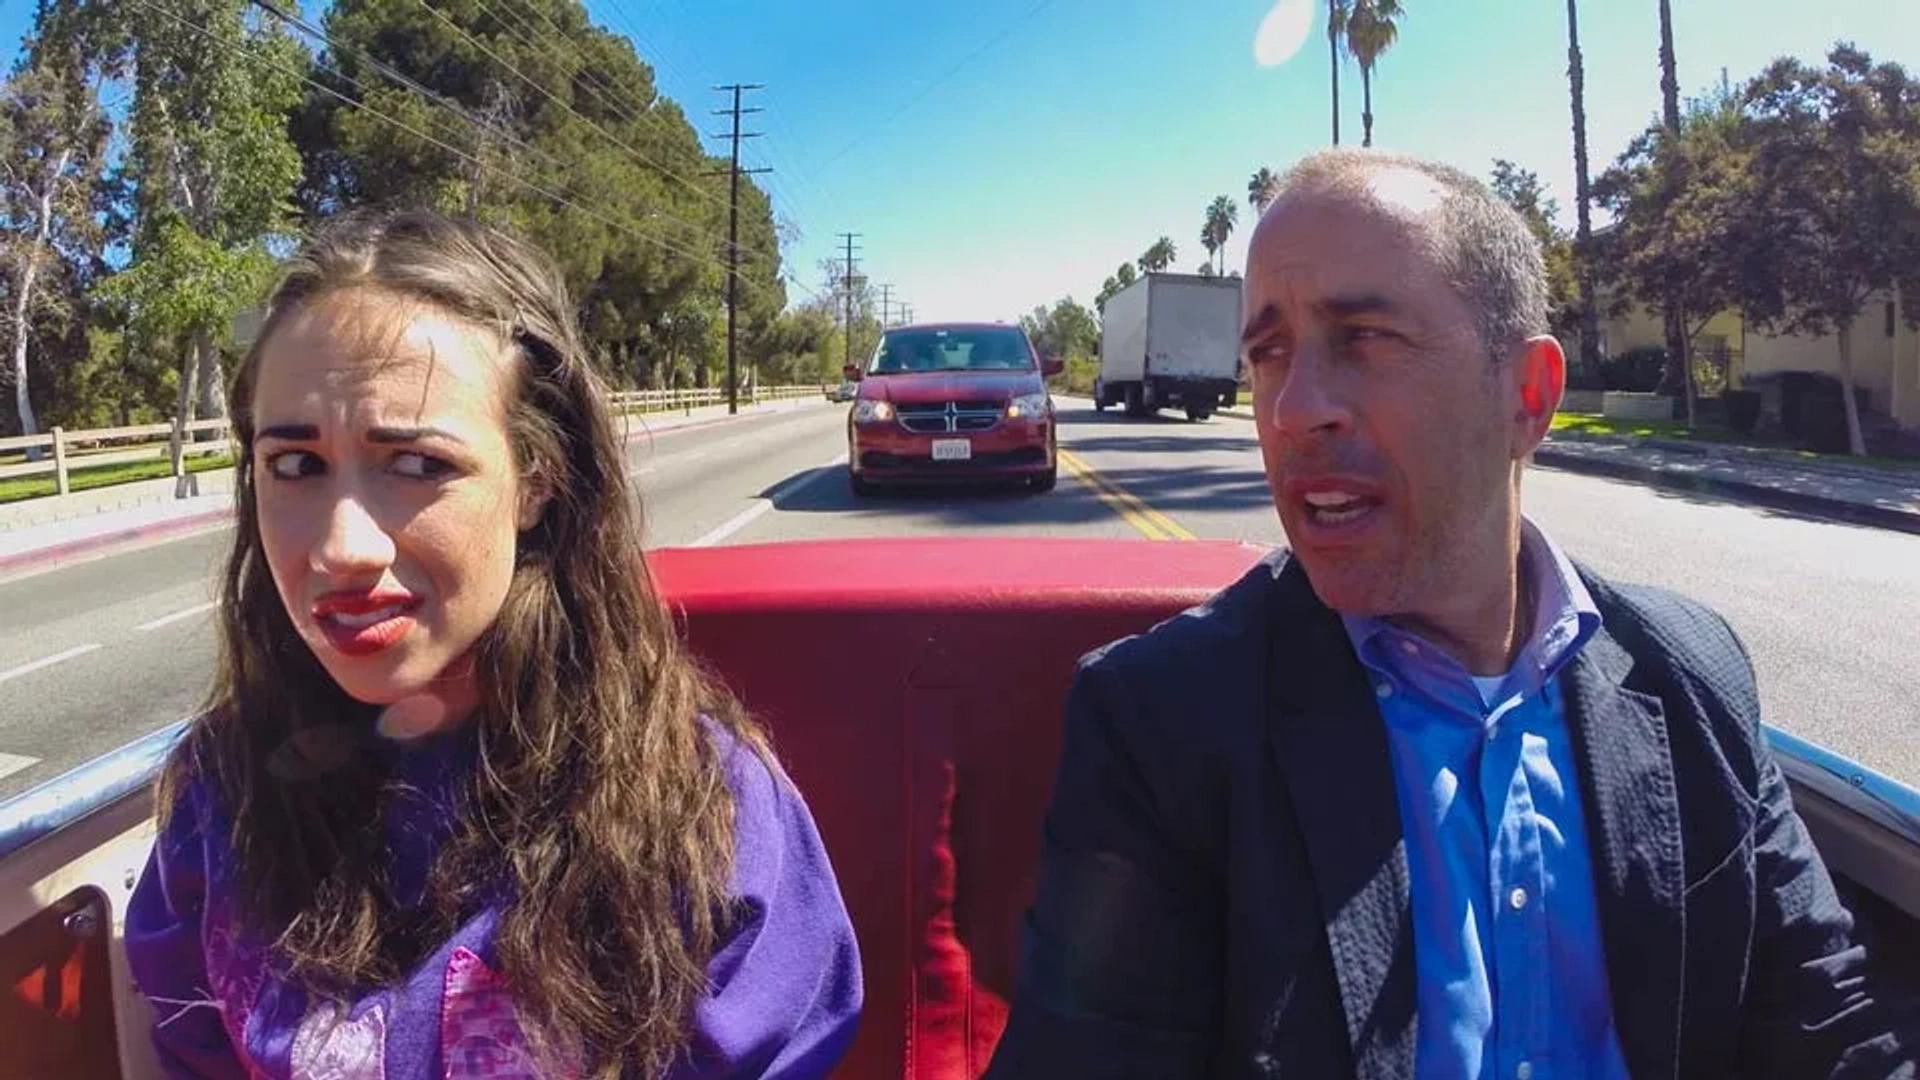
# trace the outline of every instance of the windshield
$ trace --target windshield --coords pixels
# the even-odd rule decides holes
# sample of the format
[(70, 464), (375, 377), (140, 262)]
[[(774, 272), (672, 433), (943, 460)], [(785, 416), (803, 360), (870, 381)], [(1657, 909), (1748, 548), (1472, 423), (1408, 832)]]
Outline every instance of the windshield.
[(1034, 369), (1034, 361), (1024, 334), (1009, 328), (917, 328), (886, 331), (868, 367), (869, 374), (902, 374), (965, 371), (1025, 371)]

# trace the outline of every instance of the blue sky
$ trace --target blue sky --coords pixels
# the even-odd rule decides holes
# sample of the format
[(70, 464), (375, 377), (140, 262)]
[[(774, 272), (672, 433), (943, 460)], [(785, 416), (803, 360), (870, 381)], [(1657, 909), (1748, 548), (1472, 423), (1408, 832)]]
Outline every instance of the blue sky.
[[(762, 82), (747, 162), (776, 170), (760, 179), (803, 236), (788, 252), (798, 277), (818, 288), (817, 262), (837, 250), (837, 232), (856, 230), (862, 269), (913, 306), (916, 318), (1009, 318), (1067, 294), (1088, 302), (1105, 277), (1164, 233), (1177, 243), (1181, 271), (1205, 258), (1197, 236), (1204, 207), (1218, 193), (1240, 202), (1241, 225), (1227, 248), (1227, 266), (1241, 266), (1252, 212), (1245, 204), (1247, 177), (1262, 164), (1279, 168), (1329, 141), (1329, 94), (1323, 0), (1282, 0), (1312, 6), (1313, 31), (1298, 54), (1276, 67), (1256, 62), (1254, 36), (1276, 0), (975, 0), (902, 6), (868, 0), (585, 0), (596, 23), (632, 37), (666, 92), (718, 133), (716, 83)], [(1564, 0), (1407, 0), (1400, 42), (1381, 60), (1374, 93), (1375, 145), (1440, 158), (1484, 176), (1498, 155), (1540, 172), (1571, 221), (1572, 187)], [(1920, 4), (1879, 0), (1672, 0), (1682, 93), (1696, 93), (1719, 81), (1722, 67), (1736, 83), (1779, 54), (1816, 59), (1838, 38), (1920, 71)], [(1659, 109), (1656, 0), (1584, 0), (1581, 25), (1593, 166), (1597, 173)], [(1359, 141), (1359, 74), (1350, 62), (1342, 69), (1342, 142)], [(0, 0), (0, 28), (10, 52), (32, 11), (30, 0)]]

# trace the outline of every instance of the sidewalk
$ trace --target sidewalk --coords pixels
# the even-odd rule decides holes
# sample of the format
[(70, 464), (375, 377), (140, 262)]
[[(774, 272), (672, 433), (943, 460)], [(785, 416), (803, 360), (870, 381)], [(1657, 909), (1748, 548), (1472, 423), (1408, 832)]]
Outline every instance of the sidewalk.
[[(233, 469), (222, 469), (193, 474), (198, 493), (177, 499), (173, 477), (108, 486), (75, 493), (0, 504), (0, 576), (134, 541), (147, 541), (225, 526), (233, 511)], [(626, 436), (630, 443), (675, 431), (701, 428), (738, 420), (830, 405), (823, 397), (791, 399), (741, 407), (738, 415), (729, 415), (725, 405), (697, 407), (686, 412), (631, 414)]]
[[(1809, 459), (1783, 451), (1645, 437), (1616, 437), (1561, 432), (1550, 436), (1535, 452), (1536, 466), (1619, 479), (1659, 488), (1708, 494), (1735, 501), (1823, 519), (1920, 534), (1920, 468), (1905, 470), (1829, 458)], [(1252, 420), (1249, 410), (1221, 410), (1217, 415)]]
[(1778, 452), (1723, 444), (1696, 444), (1664, 439), (1593, 436), (1561, 432), (1548, 438), (1534, 455), (1539, 466), (1622, 479), (1671, 490), (1701, 492), (1774, 509), (1826, 519), (1920, 534), (1920, 471), (1825, 459), (1804, 459)]

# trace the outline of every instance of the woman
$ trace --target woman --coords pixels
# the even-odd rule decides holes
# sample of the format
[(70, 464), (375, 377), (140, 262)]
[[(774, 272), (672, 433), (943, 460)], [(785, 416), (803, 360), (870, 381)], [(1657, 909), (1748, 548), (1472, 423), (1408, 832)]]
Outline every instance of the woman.
[(640, 528), (602, 384), (588, 367), (563, 284), (548, 260), (498, 232), (425, 214), (342, 219), (296, 256), (235, 382), (237, 523), (219, 606), (223, 652), (213, 701), (171, 757), (160, 783), (161, 835), (127, 913), (128, 963), (155, 1010), (154, 1044), (173, 1075), (391, 1079), (548, 1076), (821, 1077), (848, 1046), (863, 993), (853, 932), (812, 818), (751, 721), (684, 653), (640, 557)]

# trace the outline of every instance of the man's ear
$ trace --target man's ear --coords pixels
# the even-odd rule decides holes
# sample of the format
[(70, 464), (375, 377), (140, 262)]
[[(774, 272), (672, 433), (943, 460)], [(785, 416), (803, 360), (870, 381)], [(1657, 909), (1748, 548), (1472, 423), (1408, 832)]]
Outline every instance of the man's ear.
[(1518, 408), (1513, 423), (1514, 457), (1522, 458), (1532, 453), (1549, 432), (1565, 392), (1566, 364), (1564, 353), (1557, 339), (1550, 335), (1540, 335), (1526, 340), (1514, 356), (1510, 378)]

